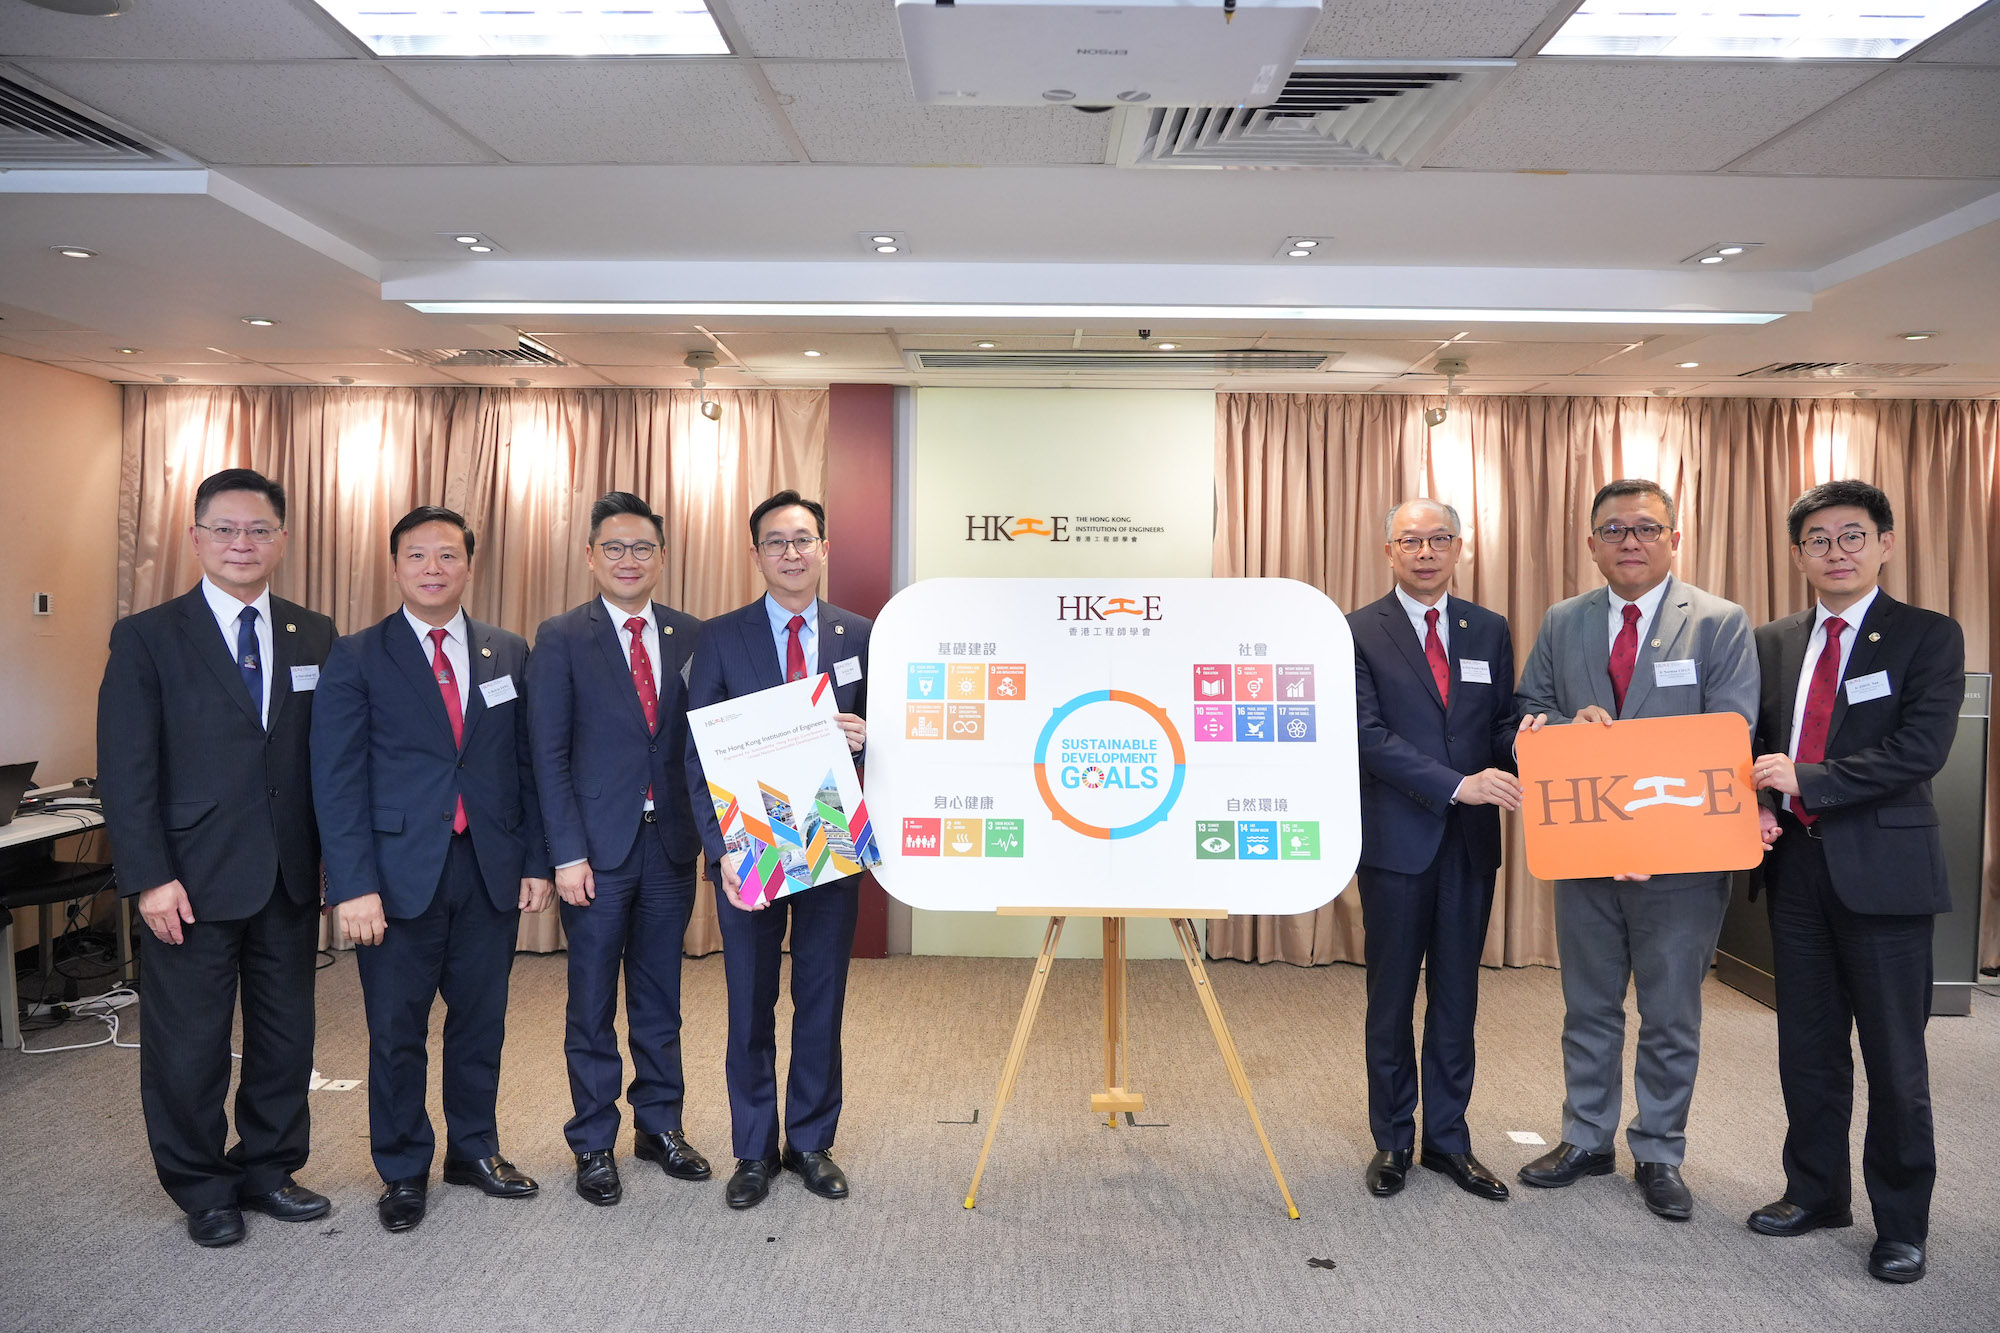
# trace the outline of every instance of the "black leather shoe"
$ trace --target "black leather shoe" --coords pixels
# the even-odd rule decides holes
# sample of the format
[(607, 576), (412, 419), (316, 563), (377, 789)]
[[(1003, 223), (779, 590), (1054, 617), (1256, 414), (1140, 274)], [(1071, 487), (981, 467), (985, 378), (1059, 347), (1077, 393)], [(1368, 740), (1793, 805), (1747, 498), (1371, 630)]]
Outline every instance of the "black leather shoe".
[(610, 1149), (576, 1155), (577, 1169), (575, 1187), (577, 1194), (593, 1205), (604, 1206), (616, 1205), (622, 1199), (622, 1188), (617, 1167)]
[(781, 1158), (783, 1167), (799, 1174), (809, 1192), (827, 1199), (844, 1199), (850, 1193), (848, 1179), (827, 1151), (796, 1152), (788, 1146), (783, 1151)]
[(288, 1181), (286, 1185), (277, 1190), (265, 1193), (240, 1195), (238, 1201), (241, 1208), (259, 1212), (278, 1220), (292, 1222), (309, 1221), (326, 1215), (330, 1210), (330, 1201), (323, 1195)]
[(1509, 1188), (1470, 1153), (1455, 1153), (1435, 1152), (1426, 1147), (1421, 1153), (1420, 1164), (1427, 1169), (1448, 1175), (1459, 1187), (1467, 1192), (1488, 1200), (1503, 1201), (1509, 1197)]
[(1615, 1168), (1615, 1151), (1593, 1152), (1564, 1141), (1547, 1153), (1520, 1168), (1517, 1174), (1522, 1183), (1541, 1188), (1556, 1188), (1568, 1186), (1581, 1177), (1610, 1174)]
[(708, 1179), (711, 1174), (710, 1163), (690, 1146), (681, 1131), (674, 1130), (659, 1134), (640, 1132), (635, 1135), (635, 1155), (642, 1160), (657, 1162), (668, 1175), (681, 1180), (697, 1181)]
[(242, 1213), (238, 1207), (230, 1205), (196, 1211), (187, 1215), (187, 1227), (190, 1238), (199, 1246), (210, 1248), (222, 1247), (240, 1242), (246, 1235)]
[(1364, 1175), (1369, 1194), (1384, 1199), (1402, 1191), (1413, 1154), (1410, 1149), (1397, 1150), (1378, 1150), (1371, 1160)]
[(768, 1194), (771, 1182), (781, 1169), (780, 1158), (764, 1159), (739, 1159), (735, 1171), (726, 1186), (726, 1202), (732, 1209), (746, 1209), (760, 1203)]
[(1853, 1226), (1852, 1212), (1846, 1208), (1835, 1210), (1810, 1210), (1783, 1198), (1756, 1210), (1748, 1217), (1746, 1225), (1754, 1232), (1775, 1237), (1787, 1237), (1803, 1235), (1820, 1228), (1844, 1228)]
[(406, 1231), (414, 1228), (424, 1219), (427, 1205), (427, 1177), (417, 1176), (386, 1182), (385, 1190), (377, 1200), (378, 1216), (383, 1227), (393, 1233)]
[(504, 1198), (522, 1198), (534, 1195), (539, 1187), (536, 1181), (517, 1170), (511, 1163), (498, 1155), (482, 1159), (457, 1160), (447, 1159), (444, 1164), (443, 1178), (446, 1183), (475, 1186), (491, 1197)]
[(1882, 1281), (1901, 1284), (1917, 1281), (1926, 1274), (1926, 1256), (1922, 1246), (1879, 1238), (1872, 1247), (1867, 1267), (1869, 1274)]
[(1678, 1165), (1641, 1161), (1635, 1165), (1635, 1179), (1641, 1188), (1647, 1207), (1658, 1216), (1672, 1220), (1687, 1220), (1692, 1216), (1693, 1204), (1691, 1193), (1683, 1181)]

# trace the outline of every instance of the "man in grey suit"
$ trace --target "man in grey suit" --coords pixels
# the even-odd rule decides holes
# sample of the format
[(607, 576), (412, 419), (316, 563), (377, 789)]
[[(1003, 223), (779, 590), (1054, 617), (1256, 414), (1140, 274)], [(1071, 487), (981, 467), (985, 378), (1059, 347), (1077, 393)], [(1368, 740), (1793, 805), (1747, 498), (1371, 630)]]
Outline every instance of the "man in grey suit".
[[(1635, 1072), (1636, 1113), (1626, 1130), (1638, 1181), (1649, 1209), (1664, 1218), (1686, 1220), (1693, 1202), (1679, 1170), (1685, 1155), (1685, 1126), (1699, 1058), (1701, 996), (1729, 896), (1729, 876), (1722, 872), (1649, 876), (1636, 865), (1628, 875), (1555, 883), (1555, 916), (1566, 1010), (1563, 1043), (1566, 1095), (1560, 1145), (1518, 1171), (1527, 1185), (1550, 1189), (1614, 1171), (1628, 984), (1635, 982), (1640, 1023)], [(1677, 579), (1670, 572), (1680, 540), (1672, 497), (1655, 482), (1635, 479), (1609, 482), (1594, 498), (1587, 548), (1609, 584), (1550, 608), (1517, 688), (1523, 731), (1562, 721), (1613, 726), (1619, 720), (1734, 711), (1753, 725), (1759, 700), (1759, 667), (1745, 610)]]

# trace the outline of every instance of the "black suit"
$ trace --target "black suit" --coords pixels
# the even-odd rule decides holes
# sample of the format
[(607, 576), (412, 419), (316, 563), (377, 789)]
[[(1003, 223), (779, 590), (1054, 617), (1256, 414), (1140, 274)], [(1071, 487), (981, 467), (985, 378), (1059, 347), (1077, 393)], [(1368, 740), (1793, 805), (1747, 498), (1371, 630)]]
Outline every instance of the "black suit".
[[(98, 709), (99, 785), (121, 893), (127, 898), (178, 879), (195, 917), (177, 946), (148, 938), (140, 949), (144, 1008), (140, 1092), (156, 1167), (166, 1192), (190, 1214), (281, 1188), (307, 1158), (320, 850), (313, 809), (308, 744), (314, 694), (293, 688), (293, 667), (322, 664), (335, 637), (331, 619), (273, 596), (267, 728), (261, 699), (253, 699), (199, 584), (175, 600), (120, 620), (113, 628)], [(244, 1016), (241, 1082), (236, 1101), (237, 1145), (225, 1152), (224, 1102), (231, 1076), (230, 1034), (240, 983)]]
[[(1858, 626), (1833, 709), (1823, 762), (1796, 765), (1803, 805), (1816, 818), (1809, 830), (1787, 807), (1778, 814), (1782, 830), (1760, 875), (1772, 924), (1782, 1085), (1789, 1123), (1784, 1155), (1787, 1200), (1813, 1211), (1845, 1209), (1852, 1191), (1848, 1144), (1853, 1092), (1851, 1034), (1857, 1031), (1869, 1082), (1869, 1113), (1863, 1171), (1879, 1238), (1921, 1245), (1927, 1240), (1930, 1199), (1936, 1173), (1925, 1039), (1930, 997), (1934, 913), (1950, 910), (1949, 886), (1929, 781), (1947, 761), (1964, 692), (1963, 633), (1956, 621), (1878, 593)], [(1800, 677), (1816, 622), (1816, 608), (1760, 627), (1755, 635), (1763, 682), (1756, 753), (1790, 752)], [(1889, 693), (1853, 704), (1844, 685), (1886, 672)]]

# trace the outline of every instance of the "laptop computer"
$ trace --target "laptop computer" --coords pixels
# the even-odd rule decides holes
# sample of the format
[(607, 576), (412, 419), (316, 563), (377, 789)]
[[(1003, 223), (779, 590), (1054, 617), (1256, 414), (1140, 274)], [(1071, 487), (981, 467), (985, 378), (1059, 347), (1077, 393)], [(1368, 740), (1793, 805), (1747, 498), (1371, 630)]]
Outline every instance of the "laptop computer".
[(29, 762), (0, 765), (0, 827), (9, 824), (18, 812), (24, 795), (32, 786), (33, 776), (38, 760)]

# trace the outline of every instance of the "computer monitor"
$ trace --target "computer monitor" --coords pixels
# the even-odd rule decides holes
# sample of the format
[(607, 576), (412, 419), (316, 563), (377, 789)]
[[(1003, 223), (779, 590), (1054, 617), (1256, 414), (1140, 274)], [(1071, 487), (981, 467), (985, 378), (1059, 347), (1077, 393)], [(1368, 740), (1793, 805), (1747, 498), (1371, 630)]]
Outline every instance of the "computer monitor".
[(39, 761), (0, 765), (0, 826), (4, 826), (11, 822), (20, 809), (22, 798), (32, 785), (34, 771)]

